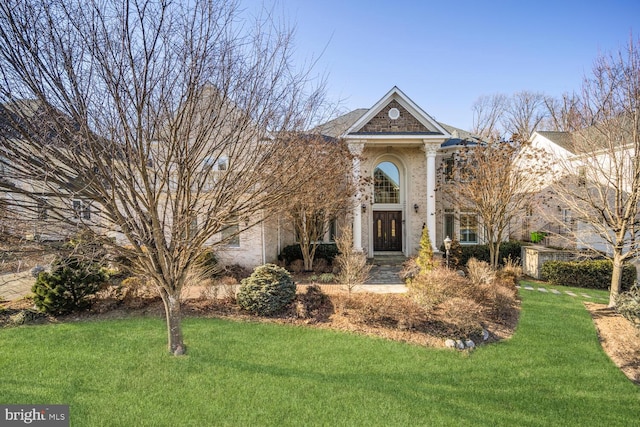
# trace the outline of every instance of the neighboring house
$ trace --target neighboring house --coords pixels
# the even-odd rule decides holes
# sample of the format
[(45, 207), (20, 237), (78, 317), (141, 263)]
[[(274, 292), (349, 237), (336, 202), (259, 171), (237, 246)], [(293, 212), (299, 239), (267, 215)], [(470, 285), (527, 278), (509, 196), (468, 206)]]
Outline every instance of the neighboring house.
[[(602, 228), (595, 230), (587, 223), (580, 221), (578, 213), (573, 212), (567, 198), (557, 194), (556, 182), (563, 179), (565, 189), (575, 188), (576, 192), (594, 184), (607, 186), (607, 175), (612, 158), (610, 150), (598, 148), (592, 141), (597, 141), (596, 130), (589, 128), (576, 132), (555, 132), (535, 131), (530, 140), (533, 147), (545, 150), (552, 155), (553, 161), (547, 181), (549, 185), (536, 194), (532, 196), (530, 206), (524, 220), (512, 229), (512, 238), (527, 240), (527, 236), (536, 231), (544, 232), (548, 235), (543, 242), (546, 246), (560, 247), (578, 250), (591, 249), (610, 254), (612, 249), (598, 233), (602, 233)], [(622, 154), (616, 161), (633, 158), (630, 148), (622, 145), (617, 152)], [(588, 147), (589, 152), (585, 154), (584, 147)]]

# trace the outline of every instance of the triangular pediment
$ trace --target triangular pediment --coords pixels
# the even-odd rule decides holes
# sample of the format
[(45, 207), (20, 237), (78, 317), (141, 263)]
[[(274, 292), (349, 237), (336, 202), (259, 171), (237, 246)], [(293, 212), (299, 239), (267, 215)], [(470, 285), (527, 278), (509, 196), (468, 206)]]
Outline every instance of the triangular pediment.
[(394, 87), (346, 131), (345, 135), (357, 136), (362, 135), (424, 135), (450, 137), (446, 129), (425, 112), (410, 99), (399, 89), (399, 88)]

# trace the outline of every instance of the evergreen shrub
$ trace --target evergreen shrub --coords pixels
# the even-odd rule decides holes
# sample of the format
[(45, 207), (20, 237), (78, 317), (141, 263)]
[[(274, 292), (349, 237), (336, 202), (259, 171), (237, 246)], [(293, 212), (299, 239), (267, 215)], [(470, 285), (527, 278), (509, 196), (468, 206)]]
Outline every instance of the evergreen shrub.
[(629, 291), (619, 294), (616, 300), (616, 309), (621, 315), (627, 319), (637, 327), (640, 328), (640, 287), (636, 283)]
[(261, 266), (256, 267), (251, 275), (247, 278), (243, 279), (237, 296), (237, 302), (240, 307), (255, 314), (260, 315), (267, 316), (275, 314), (285, 309), (295, 298), (296, 290), (296, 286), (289, 272), (283, 268), (272, 264), (266, 264)]
[[(338, 249), (335, 243), (322, 243), (317, 246), (314, 259), (325, 259), (330, 265), (334, 259), (339, 253)], [(296, 260), (302, 260), (303, 258), (301, 249), (299, 244), (293, 244), (283, 248), (278, 258), (279, 260), (284, 261), (289, 264)]]
[[(460, 249), (456, 248), (454, 253), (454, 240), (450, 254), (450, 265), (452, 269), (455, 265), (460, 267), (468, 265), (467, 264), (470, 258), (475, 258), (480, 261), (490, 262), (490, 258), (488, 245), (460, 245)], [(522, 243), (518, 241), (509, 241), (500, 243), (499, 254), (499, 265), (504, 265), (505, 259), (518, 260), (521, 258), (521, 253)], [(444, 254), (445, 252), (444, 245), (440, 245), (440, 251)]]
[[(607, 290), (610, 288), (613, 266), (612, 260), (586, 260), (584, 261), (549, 261), (543, 264), (541, 271), (542, 279), (553, 285), (570, 286), (574, 287)], [(622, 291), (628, 291), (636, 280), (637, 275), (635, 266), (631, 265), (624, 265), (622, 275)]]
[(68, 257), (56, 260), (52, 263), (51, 272), (41, 272), (32, 288), (34, 295), (34, 303), (40, 311), (55, 315), (61, 315), (88, 308), (90, 304), (88, 297), (96, 293), (107, 279), (106, 275), (98, 263), (80, 260), (73, 257)]

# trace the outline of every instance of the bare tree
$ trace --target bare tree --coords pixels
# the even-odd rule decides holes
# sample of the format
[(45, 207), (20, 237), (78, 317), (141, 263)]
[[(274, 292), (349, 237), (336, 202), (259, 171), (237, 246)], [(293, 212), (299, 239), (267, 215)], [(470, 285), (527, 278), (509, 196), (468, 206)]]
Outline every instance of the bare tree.
[(509, 102), (507, 96), (503, 94), (494, 94), (489, 96), (485, 95), (479, 97), (472, 106), (473, 116), (473, 125), (472, 132), (484, 139), (491, 140), (500, 140), (503, 136), (503, 132), (500, 125), (501, 121)]
[[(286, 180), (300, 176), (315, 175), (316, 179), (307, 181), (299, 187), (297, 193), (283, 204), (283, 217), (287, 219), (298, 239), (301, 248), (305, 271), (313, 270), (313, 264), (318, 243), (324, 240), (326, 234), (330, 232), (330, 226), (337, 218), (342, 217), (351, 207), (356, 186), (352, 181), (352, 156), (344, 141), (317, 135), (293, 135), (290, 141), (291, 151), (287, 154), (300, 162), (289, 171), (291, 176), (285, 175), (281, 176)], [(313, 159), (312, 163), (307, 159)]]
[(544, 97), (544, 105), (547, 111), (546, 116), (540, 126), (546, 130), (565, 132), (571, 132), (577, 129), (572, 128), (576, 123), (576, 117), (577, 99), (575, 94), (568, 94), (564, 93), (560, 99), (551, 97)]
[[(308, 127), (323, 99), (322, 83), (313, 89), (308, 71), (297, 71), (291, 64), (291, 32), (276, 25), (269, 17), (258, 17), (253, 24), (242, 20), (235, 1), (195, 0), (187, 3), (145, 0), (103, 1), (38, 0), (28, 1), (9, 0), (0, 4), (0, 95), (3, 129), (0, 141), (17, 179), (2, 183), (4, 190), (48, 211), (48, 219), (91, 234), (94, 241), (133, 261), (133, 269), (156, 285), (165, 305), (169, 352), (178, 355), (185, 351), (181, 326), (181, 289), (198, 268), (197, 257), (210, 247), (216, 248), (264, 219), (271, 210), (305, 183), (318, 177), (312, 172), (304, 176), (288, 174), (300, 164), (286, 155), (290, 147), (278, 135)], [(282, 174), (292, 177), (283, 184)]]
[(592, 74), (585, 79), (576, 106), (573, 126), (580, 130), (573, 133), (573, 157), (568, 159), (557, 159), (564, 177), (555, 183), (554, 190), (561, 203), (569, 209), (578, 226), (573, 237), (580, 243), (596, 249), (604, 244), (613, 262), (613, 270), (609, 305), (613, 307), (621, 286), (623, 264), (640, 253), (638, 242), (640, 221), (639, 205), (640, 201), (640, 100), (640, 49), (631, 41), (625, 51), (599, 57), (594, 64)]
[(523, 141), (527, 141), (531, 135), (538, 127), (546, 116), (546, 112), (544, 108), (544, 94), (527, 91), (522, 91), (514, 94), (510, 99), (505, 111), (502, 123), (505, 130), (508, 134), (513, 135), (511, 139), (519, 139)]
[(335, 261), (338, 268), (338, 272), (335, 279), (344, 286), (350, 295), (357, 286), (364, 284), (368, 279), (372, 265), (367, 263), (367, 257), (363, 252), (354, 250), (353, 245), (353, 236), (351, 226), (346, 226), (341, 228), (340, 235), (336, 240), (337, 247), (340, 252)]
[(527, 143), (519, 141), (494, 141), (466, 147), (454, 155), (454, 165), (439, 184), (446, 201), (459, 210), (476, 213), (480, 218), (490, 253), (490, 262), (493, 268), (497, 268), (499, 260), (499, 248), (506, 235), (509, 225), (521, 216), (533, 192), (540, 188), (548, 167), (547, 157), (544, 152), (531, 148)]

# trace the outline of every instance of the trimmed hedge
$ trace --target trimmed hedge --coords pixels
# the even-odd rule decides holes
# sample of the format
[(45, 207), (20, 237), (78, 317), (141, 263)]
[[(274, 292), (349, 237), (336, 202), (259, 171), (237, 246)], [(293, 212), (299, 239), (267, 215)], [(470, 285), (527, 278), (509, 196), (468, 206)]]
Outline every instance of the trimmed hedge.
[[(489, 263), (490, 261), (489, 250), (488, 245), (484, 244), (485, 245), (460, 245), (461, 251), (459, 261), (459, 266), (465, 266), (470, 258), (474, 258)], [(513, 260), (520, 259), (522, 243), (518, 241), (509, 241), (507, 242), (501, 242), (499, 250), (499, 264), (503, 265), (505, 259), (510, 257)], [(444, 255), (445, 250), (444, 245), (441, 245), (440, 250)]]
[[(339, 252), (335, 243), (322, 243), (317, 246), (314, 259), (325, 259), (331, 265), (333, 261)], [(293, 244), (283, 248), (277, 259), (286, 261), (287, 265), (296, 260), (302, 260), (303, 258), (300, 244)]]
[[(608, 260), (587, 260), (585, 261), (549, 261), (543, 264), (541, 271), (542, 279), (553, 285), (568, 286), (594, 289), (609, 290), (612, 275), (613, 265), (612, 261)], [(627, 291), (632, 287), (637, 277), (636, 267), (632, 265), (624, 265), (622, 275), (622, 291)]]

